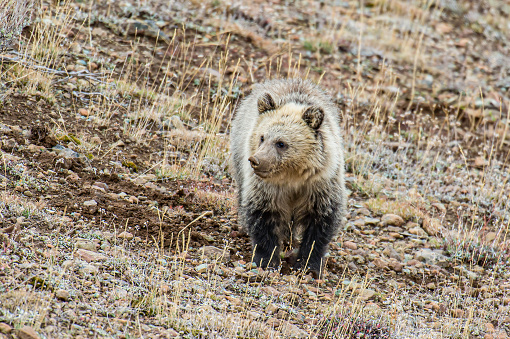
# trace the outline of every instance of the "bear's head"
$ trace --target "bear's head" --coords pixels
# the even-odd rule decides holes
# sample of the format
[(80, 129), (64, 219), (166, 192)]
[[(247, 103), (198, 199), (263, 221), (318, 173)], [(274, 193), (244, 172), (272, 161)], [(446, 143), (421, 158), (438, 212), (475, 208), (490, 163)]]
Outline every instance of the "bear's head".
[(324, 119), (324, 111), (320, 106), (290, 102), (277, 106), (271, 94), (265, 93), (258, 100), (258, 109), (259, 115), (257, 124), (250, 139), (250, 153), (249, 160), (255, 174), (266, 181), (272, 181), (276, 183), (283, 183), (295, 180), (305, 180), (319, 171), (324, 165), (323, 137), (320, 132)]

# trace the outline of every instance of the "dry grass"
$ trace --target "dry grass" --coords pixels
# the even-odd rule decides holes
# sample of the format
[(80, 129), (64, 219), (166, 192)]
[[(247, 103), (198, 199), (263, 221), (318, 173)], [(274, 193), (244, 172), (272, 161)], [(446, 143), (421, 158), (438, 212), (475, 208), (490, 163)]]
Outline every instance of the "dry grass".
[(2, 51), (9, 47), (12, 42), (19, 37), (24, 27), (30, 24), (32, 11), (34, 4), (34, 0), (23, 0), (19, 1), (7, 0), (2, 0), (0, 3), (0, 51)]

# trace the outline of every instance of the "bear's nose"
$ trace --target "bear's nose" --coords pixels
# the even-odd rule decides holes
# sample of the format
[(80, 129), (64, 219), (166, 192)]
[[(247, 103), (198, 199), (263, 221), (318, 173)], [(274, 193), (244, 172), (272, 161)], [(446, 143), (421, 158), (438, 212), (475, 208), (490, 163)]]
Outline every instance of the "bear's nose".
[(257, 169), (260, 164), (259, 160), (256, 157), (252, 156), (248, 159), (250, 161), (252, 168)]

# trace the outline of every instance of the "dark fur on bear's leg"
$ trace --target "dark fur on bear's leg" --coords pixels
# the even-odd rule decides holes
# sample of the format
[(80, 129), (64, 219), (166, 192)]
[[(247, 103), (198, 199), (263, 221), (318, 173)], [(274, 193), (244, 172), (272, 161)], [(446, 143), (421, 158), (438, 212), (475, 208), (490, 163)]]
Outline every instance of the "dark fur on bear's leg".
[(306, 226), (301, 245), (299, 251), (296, 264), (294, 266), (295, 269), (302, 269), (306, 267), (308, 269), (312, 272), (314, 276), (319, 276), (321, 272), (323, 263), (323, 258), (329, 243), (333, 238), (335, 233), (334, 228), (330, 226), (338, 223), (336, 216), (336, 208), (334, 205), (327, 208), (327, 213), (321, 213), (320, 209), (315, 209), (316, 212), (308, 214), (302, 221)]
[(278, 237), (275, 233), (275, 228), (278, 223), (278, 216), (274, 213), (269, 212), (258, 209), (247, 207), (247, 215), (246, 220), (250, 233), (255, 251), (254, 257), (253, 261), (260, 267), (265, 268), (268, 266), (273, 267), (277, 267), (280, 263), (280, 253)]

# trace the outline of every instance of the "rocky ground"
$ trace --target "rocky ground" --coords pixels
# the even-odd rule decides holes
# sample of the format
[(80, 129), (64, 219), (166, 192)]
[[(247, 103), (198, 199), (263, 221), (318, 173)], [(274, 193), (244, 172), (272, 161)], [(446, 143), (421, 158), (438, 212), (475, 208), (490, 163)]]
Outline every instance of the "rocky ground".
[[(510, 89), (509, 24), (510, 6), (503, 1), (344, 1), (145, 1), (41, 1), (20, 40), (0, 55), (0, 338), (507, 338), (510, 331), (509, 211)], [(285, 262), (279, 271), (262, 270), (250, 263), (252, 249), (246, 234), (237, 224), (235, 186), (228, 172), (228, 124), (237, 104), (253, 84), (266, 78), (298, 76), (318, 81), (334, 97), (341, 110), (345, 134), (349, 204), (348, 221), (329, 250), (323, 279), (291, 271)]]

